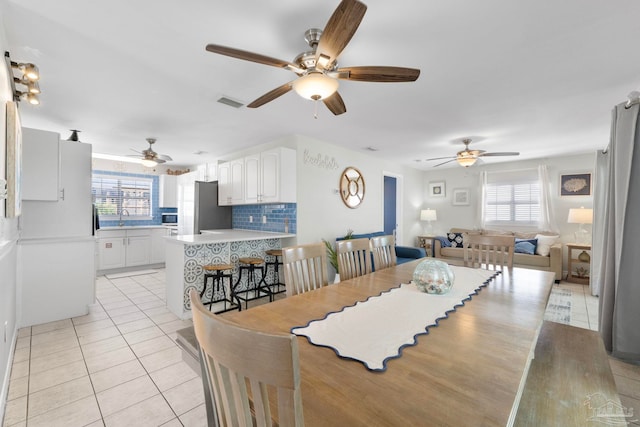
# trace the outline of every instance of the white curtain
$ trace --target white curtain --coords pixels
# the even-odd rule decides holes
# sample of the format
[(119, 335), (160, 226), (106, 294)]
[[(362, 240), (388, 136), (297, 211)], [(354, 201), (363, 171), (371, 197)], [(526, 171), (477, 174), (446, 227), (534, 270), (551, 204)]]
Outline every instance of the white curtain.
[(542, 231), (552, 231), (556, 232), (558, 231), (553, 213), (550, 204), (550, 184), (546, 165), (538, 165), (538, 177), (540, 189), (540, 210), (539, 229)]
[(601, 286), (599, 302), (600, 308), (600, 331), (606, 348), (617, 358), (640, 361), (640, 263), (638, 259), (640, 252), (640, 185), (640, 131), (638, 130), (640, 105), (636, 104), (627, 109), (624, 103), (615, 106), (613, 113), (611, 139), (609, 150), (609, 163), (605, 202), (606, 213), (603, 218), (595, 218), (598, 223), (597, 230), (601, 225), (604, 229), (602, 241), (594, 241), (594, 246), (600, 245), (602, 249), (602, 259), (597, 280)]
[(594, 219), (592, 229), (592, 237), (593, 241), (592, 254), (590, 290), (592, 295), (596, 296), (600, 295), (602, 287), (602, 272), (606, 261), (604, 248), (605, 230), (604, 226), (608, 221), (607, 197), (608, 193), (609, 161), (609, 152), (597, 151), (596, 156), (594, 180), (595, 185), (593, 206), (594, 212)]

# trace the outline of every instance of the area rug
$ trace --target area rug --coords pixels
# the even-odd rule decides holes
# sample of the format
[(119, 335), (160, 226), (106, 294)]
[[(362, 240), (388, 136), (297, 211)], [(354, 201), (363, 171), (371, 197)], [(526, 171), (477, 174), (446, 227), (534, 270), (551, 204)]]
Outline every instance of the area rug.
[(569, 289), (553, 286), (546, 309), (544, 319), (546, 320), (564, 324), (570, 324), (571, 318), (571, 307), (572, 291)]
[(115, 279), (133, 276), (144, 275), (157, 273), (157, 270), (154, 270), (149, 269), (145, 270), (140, 270), (128, 272), (110, 274), (104, 275), (108, 279)]

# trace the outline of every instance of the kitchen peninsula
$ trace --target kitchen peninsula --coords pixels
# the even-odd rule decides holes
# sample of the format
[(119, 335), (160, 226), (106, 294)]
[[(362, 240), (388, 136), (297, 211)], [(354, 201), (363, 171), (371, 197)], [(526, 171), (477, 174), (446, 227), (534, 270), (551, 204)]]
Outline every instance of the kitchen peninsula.
[(181, 319), (186, 319), (191, 317), (189, 294), (190, 289), (195, 288), (201, 292), (203, 285), (203, 273), (202, 266), (215, 263), (234, 265), (233, 278), (234, 284), (238, 274), (237, 265), (238, 259), (242, 257), (257, 257), (264, 258), (266, 250), (279, 248), (295, 244), (294, 239), (296, 234), (233, 229), (226, 230), (204, 230), (198, 235), (182, 235), (166, 237), (166, 299), (168, 308)]

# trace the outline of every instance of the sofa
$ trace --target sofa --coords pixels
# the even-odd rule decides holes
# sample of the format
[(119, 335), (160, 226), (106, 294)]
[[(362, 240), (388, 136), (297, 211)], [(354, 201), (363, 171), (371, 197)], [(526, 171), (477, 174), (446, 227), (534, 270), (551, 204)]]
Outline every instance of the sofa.
[[(537, 251), (532, 253), (530, 249), (533, 244), (529, 244), (523, 243), (535, 240), (546, 241), (543, 243), (552, 243), (554, 234), (547, 232), (539, 232), (525, 233), (505, 231), (489, 230), (474, 230), (458, 228), (452, 228), (447, 234), (447, 236), (439, 236), (434, 239), (433, 246), (433, 256), (444, 260), (451, 259), (464, 259), (464, 249), (463, 244), (464, 236), (471, 234), (498, 235), (513, 235), (522, 246), (517, 244), (514, 256), (514, 267), (519, 267), (547, 271), (555, 273), (555, 282), (558, 283), (562, 277), (562, 244), (557, 241), (548, 247), (548, 255), (543, 255), (547, 252), (541, 248)], [(451, 236), (455, 242), (457, 238), (458, 247), (446, 247), (447, 241), (452, 242)], [(524, 250), (530, 253), (521, 253), (517, 251), (521, 248), (525, 248)], [(548, 236), (548, 238), (543, 237), (536, 239), (539, 235), (544, 236)]]
[[(397, 263), (400, 264), (422, 258), (426, 257), (426, 253), (423, 248), (404, 246), (396, 246), (396, 251)], [(351, 234), (350, 238), (354, 239), (365, 238), (371, 239), (372, 237), (383, 236), (386, 234), (381, 231), (378, 232), (369, 233), (361, 234)], [(345, 236), (336, 238), (336, 241), (345, 239)]]

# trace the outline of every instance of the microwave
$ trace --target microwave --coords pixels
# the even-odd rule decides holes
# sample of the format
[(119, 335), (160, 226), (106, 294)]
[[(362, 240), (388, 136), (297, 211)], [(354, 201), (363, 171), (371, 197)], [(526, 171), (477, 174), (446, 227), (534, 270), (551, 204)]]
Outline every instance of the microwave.
[(178, 214), (176, 213), (162, 213), (162, 224), (164, 225), (168, 225), (177, 224), (178, 222)]

